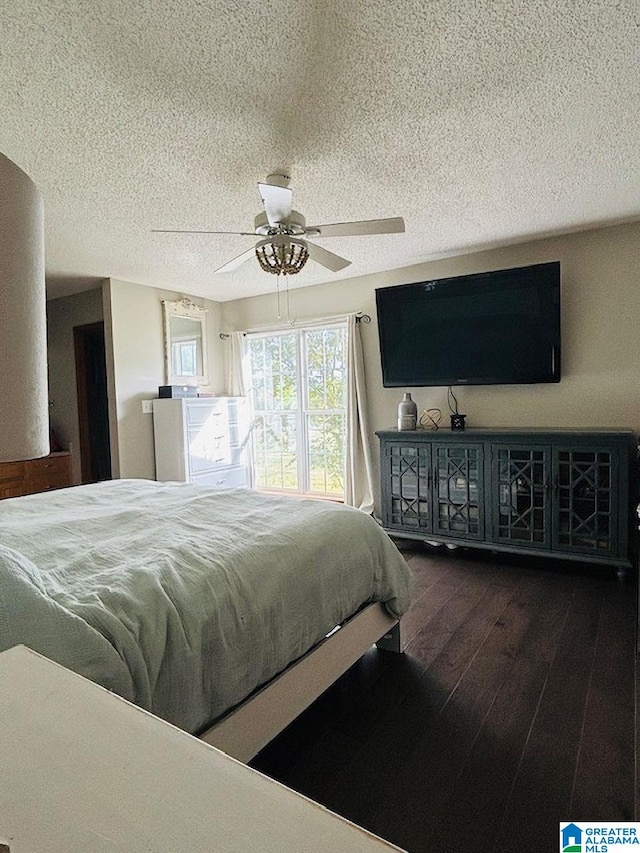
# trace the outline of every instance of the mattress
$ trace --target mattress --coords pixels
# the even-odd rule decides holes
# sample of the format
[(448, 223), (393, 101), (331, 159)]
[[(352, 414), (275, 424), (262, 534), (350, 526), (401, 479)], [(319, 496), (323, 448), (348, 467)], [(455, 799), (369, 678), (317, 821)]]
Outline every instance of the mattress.
[(248, 489), (224, 490), (194, 485), (131, 480), (118, 480), (0, 501), (0, 650), (22, 643), (188, 731), (196, 733), (285, 668), (366, 603), (380, 601), (391, 615), (398, 618), (408, 605), (411, 581), (407, 564), (388, 537), (368, 514), (328, 501), (267, 496)]

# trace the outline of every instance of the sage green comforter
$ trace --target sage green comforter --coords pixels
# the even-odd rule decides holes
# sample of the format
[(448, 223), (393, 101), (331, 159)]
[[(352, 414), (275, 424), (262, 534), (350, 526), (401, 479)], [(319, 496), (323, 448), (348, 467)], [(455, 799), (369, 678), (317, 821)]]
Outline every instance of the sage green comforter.
[(389, 538), (370, 517), (357, 510), (328, 502), (264, 496), (250, 490), (220, 490), (187, 484), (121, 480), (0, 501), (0, 651), (21, 642), (188, 731), (197, 732), (301, 655), (365, 602), (382, 601), (391, 615), (398, 617), (408, 604), (410, 576), (405, 562)]

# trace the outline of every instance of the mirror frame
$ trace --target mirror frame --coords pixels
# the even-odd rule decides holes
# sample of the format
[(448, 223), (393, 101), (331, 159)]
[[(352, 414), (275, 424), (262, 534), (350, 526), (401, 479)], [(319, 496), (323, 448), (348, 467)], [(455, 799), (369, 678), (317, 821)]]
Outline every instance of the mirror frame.
[[(165, 376), (167, 385), (201, 385), (206, 386), (208, 382), (207, 342), (206, 331), (206, 317), (207, 309), (199, 306), (186, 297), (178, 301), (163, 300), (164, 335)], [(188, 318), (200, 323), (201, 332), (202, 362), (203, 374), (196, 376), (177, 376), (172, 373), (171, 344), (171, 321), (172, 317)]]

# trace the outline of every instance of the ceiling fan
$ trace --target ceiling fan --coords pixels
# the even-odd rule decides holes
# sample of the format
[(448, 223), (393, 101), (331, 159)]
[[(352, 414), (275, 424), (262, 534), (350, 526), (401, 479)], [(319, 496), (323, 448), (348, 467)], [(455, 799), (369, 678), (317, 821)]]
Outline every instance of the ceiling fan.
[(317, 238), (400, 233), (405, 231), (404, 220), (400, 217), (363, 221), (307, 226), (304, 216), (292, 209), (293, 192), (289, 187), (289, 175), (275, 173), (267, 176), (266, 182), (257, 183), (265, 211), (260, 213), (254, 219), (254, 232), (176, 230), (172, 229), (153, 229), (154, 233), (171, 233), (230, 234), (260, 238), (255, 245), (217, 269), (215, 273), (232, 272), (255, 256), (264, 271), (279, 275), (291, 275), (299, 273), (309, 258), (335, 273), (350, 265), (350, 261), (308, 241), (308, 237)]

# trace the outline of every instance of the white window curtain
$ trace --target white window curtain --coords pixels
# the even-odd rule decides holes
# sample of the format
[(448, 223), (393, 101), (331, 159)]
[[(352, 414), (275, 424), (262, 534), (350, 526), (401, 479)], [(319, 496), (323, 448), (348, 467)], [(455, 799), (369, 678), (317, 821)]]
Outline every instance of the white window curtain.
[(345, 503), (358, 508), (367, 513), (372, 513), (374, 508), (373, 497), (373, 472), (372, 455), (366, 403), (366, 389), (362, 343), (359, 323), (355, 314), (347, 315), (347, 355), (348, 387), (346, 437), (346, 458)]
[(244, 341), (245, 333), (242, 331), (236, 331), (229, 334), (228, 342), (229, 350), (227, 356), (227, 388), (231, 396), (247, 396), (247, 388), (245, 364), (245, 346)]
[[(347, 391), (345, 490), (345, 503), (371, 514), (374, 508), (373, 497), (373, 463), (366, 405), (366, 389), (363, 352), (358, 314), (300, 321), (299, 325), (306, 328), (323, 325), (328, 322), (347, 321), (347, 370), (348, 376)], [(230, 348), (228, 363), (228, 383), (229, 393), (234, 396), (245, 396), (247, 392), (244, 331), (237, 331), (230, 334), (229, 342)], [(278, 331), (283, 326), (257, 329), (252, 331)]]

